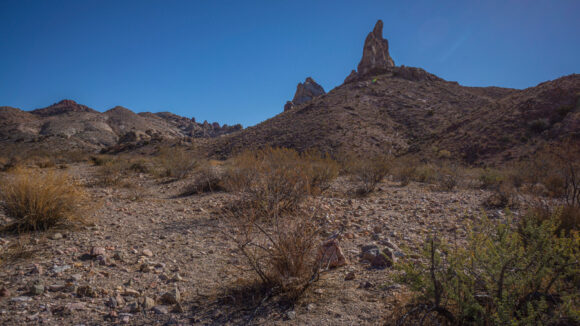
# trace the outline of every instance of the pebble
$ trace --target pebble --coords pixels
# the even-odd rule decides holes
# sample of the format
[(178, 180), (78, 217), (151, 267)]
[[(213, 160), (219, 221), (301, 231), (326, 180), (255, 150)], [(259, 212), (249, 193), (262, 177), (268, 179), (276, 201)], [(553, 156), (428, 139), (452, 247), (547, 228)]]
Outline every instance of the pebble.
[(92, 247), (90, 253), (91, 256), (95, 257), (100, 256), (104, 256), (106, 253), (106, 249), (102, 247)]
[(53, 240), (59, 240), (63, 238), (63, 235), (60, 233), (56, 233), (52, 234), (50, 238)]
[(125, 289), (124, 293), (123, 291), (123, 296), (127, 296), (138, 297), (140, 296), (140, 293), (137, 291), (133, 289), (127, 288), (129, 289)]
[(354, 271), (353, 273), (352, 271), (348, 273), (347, 274), (345, 277), (346, 282), (347, 281), (352, 280), (354, 280), (356, 275)]
[(162, 306), (156, 306), (151, 310), (157, 314), (166, 314), (168, 313), (168, 309), (167, 306), (160, 305)]
[(176, 304), (180, 302), (181, 300), (179, 291), (176, 286), (172, 291), (167, 292), (162, 295), (160, 299), (161, 302), (167, 304)]
[(144, 256), (150, 257), (154, 256), (153, 255), (152, 251), (148, 249), (144, 249), (142, 252)]
[(53, 272), (57, 274), (61, 273), (71, 268), (71, 266), (70, 265), (66, 265), (60, 266), (54, 265), (52, 269)]
[(292, 310), (286, 313), (287, 318), (290, 320), (294, 320), (296, 317), (296, 312)]
[(17, 296), (19, 297), (14, 297), (9, 300), (12, 302), (27, 302), (32, 300), (32, 298), (27, 296)]

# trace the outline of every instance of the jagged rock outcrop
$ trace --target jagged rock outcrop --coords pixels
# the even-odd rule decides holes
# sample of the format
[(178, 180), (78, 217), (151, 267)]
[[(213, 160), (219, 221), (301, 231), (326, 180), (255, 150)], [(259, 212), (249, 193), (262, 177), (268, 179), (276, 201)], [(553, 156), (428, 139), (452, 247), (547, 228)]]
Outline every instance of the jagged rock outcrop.
[(378, 20), (372, 32), (369, 33), (366, 38), (363, 49), (363, 55), (356, 71), (353, 70), (349, 76), (345, 79), (345, 83), (351, 82), (363, 76), (373, 72), (382, 71), (395, 66), (394, 60), (390, 57), (389, 50), (388, 40), (384, 39), (382, 34), (383, 26), (382, 20)]
[(307, 102), (318, 96), (325, 94), (324, 88), (314, 81), (311, 77), (307, 77), (304, 83), (299, 83), (295, 94), (293, 100), (286, 103), (284, 107), (284, 111), (288, 111), (293, 107)]

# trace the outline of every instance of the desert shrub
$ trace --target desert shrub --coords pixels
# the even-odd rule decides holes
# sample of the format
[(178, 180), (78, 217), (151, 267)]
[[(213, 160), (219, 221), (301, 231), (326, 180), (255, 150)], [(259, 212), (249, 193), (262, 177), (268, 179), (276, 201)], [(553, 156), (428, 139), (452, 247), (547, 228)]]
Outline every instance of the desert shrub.
[(227, 190), (240, 193), (244, 196), (243, 200), (252, 204), (256, 210), (266, 216), (286, 211), (293, 211), (308, 195), (318, 193), (336, 176), (337, 167), (332, 167), (328, 158), (314, 156), (314, 154), (300, 155), (295, 150), (282, 148), (273, 148), (269, 147), (264, 149), (244, 152), (235, 157), (229, 162), (223, 184)]
[(310, 193), (315, 194), (322, 193), (330, 187), (333, 180), (338, 176), (339, 170), (339, 164), (328, 155), (314, 150), (310, 150), (300, 154), (300, 158), (302, 161), (303, 168), (308, 176), (310, 188)]
[(580, 207), (573, 205), (550, 205), (539, 202), (528, 208), (528, 212), (526, 218), (535, 223), (540, 224), (554, 217), (558, 221), (557, 235), (563, 233), (568, 235), (572, 231), (580, 231)]
[(101, 166), (109, 163), (113, 161), (114, 161), (114, 156), (108, 155), (96, 155), (90, 157), (90, 161), (95, 165), (97, 166)]
[(540, 223), (529, 223), (530, 219), (523, 219), (519, 228), (512, 225), (511, 220), (495, 223), (484, 217), (480, 223), (470, 231), (466, 245), (451, 245), (434, 237), (427, 239), (424, 249), (424, 260), (419, 263), (406, 263), (402, 265), (403, 273), (399, 279), (409, 285), (416, 294), (414, 301), (407, 306), (399, 319), (398, 324), (418, 325), (430, 320), (452, 325), (512, 325), (549, 324), (556, 325), (580, 323), (579, 307), (580, 303), (579, 281), (580, 237), (576, 231), (568, 237), (558, 237), (554, 235), (558, 225), (557, 218), (551, 218)]
[(197, 166), (198, 160), (193, 154), (180, 147), (174, 147), (170, 148), (162, 148), (157, 155), (157, 163), (160, 169), (158, 175), (162, 177), (169, 177), (177, 179), (183, 179)]
[(359, 195), (366, 195), (374, 191), (376, 187), (390, 171), (391, 163), (387, 157), (383, 156), (376, 156), (374, 157), (363, 157), (351, 160), (347, 166), (347, 169), (355, 183), (355, 193)]
[(509, 183), (505, 182), (500, 184), (484, 202), (483, 205), (488, 208), (494, 208), (492, 209), (502, 208), (516, 209), (519, 205), (519, 201), (516, 189)]
[(241, 212), (230, 213), (228, 236), (232, 238), (243, 255), (249, 268), (260, 278), (262, 282), (276, 292), (286, 295), (291, 299), (295, 299), (314, 281), (318, 271), (316, 263), (316, 249), (318, 228), (315, 223), (312, 214), (305, 211), (288, 215), (273, 215), (266, 219), (262, 219), (252, 208)]
[(96, 178), (97, 184), (104, 186), (115, 186), (120, 184), (124, 180), (128, 167), (127, 163), (122, 160), (110, 160), (98, 166), (96, 173)]
[(71, 177), (64, 173), (49, 172), (44, 174), (28, 169), (19, 169), (4, 178), (0, 186), (0, 196), (3, 207), (7, 215), (16, 220), (7, 227), (12, 230), (24, 231), (33, 230), (44, 230), (57, 225), (69, 222), (80, 222), (84, 220), (83, 213), (87, 206), (88, 197), (85, 191), (74, 183)]
[(418, 162), (409, 158), (400, 158), (394, 162), (393, 171), (393, 176), (395, 181), (399, 181), (401, 186), (407, 186), (415, 178)]
[(531, 131), (532, 131), (536, 133), (540, 133), (550, 128), (550, 125), (549, 120), (545, 119), (538, 119), (536, 120), (530, 121), (528, 125)]
[(210, 165), (209, 163), (205, 163), (202, 167), (197, 170), (195, 177), (193, 182), (185, 187), (180, 196), (189, 196), (198, 194), (211, 192), (222, 191), (226, 190), (223, 180), (223, 173), (215, 166)]
[(504, 175), (498, 170), (489, 168), (485, 168), (479, 176), (480, 186), (483, 189), (498, 189), (500, 185), (504, 179)]

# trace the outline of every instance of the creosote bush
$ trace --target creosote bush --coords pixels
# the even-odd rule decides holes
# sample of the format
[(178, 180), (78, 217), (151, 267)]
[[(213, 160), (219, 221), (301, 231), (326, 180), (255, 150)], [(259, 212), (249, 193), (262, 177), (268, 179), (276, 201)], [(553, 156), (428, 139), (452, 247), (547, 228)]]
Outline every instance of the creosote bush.
[(185, 187), (180, 196), (189, 196), (198, 194), (222, 191), (226, 190), (223, 179), (224, 173), (216, 166), (214, 166), (209, 163), (204, 163), (197, 169), (195, 174), (194, 181), (190, 184)]
[(177, 179), (183, 179), (199, 164), (198, 160), (195, 155), (189, 152), (185, 148), (179, 147), (173, 147), (169, 148), (161, 148), (157, 156), (157, 164), (159, 168), (158, 175), (161, 177), (169, 177)]
[(223, 185), (230, 191), (240, 193), (243, 197), (244, 205), (252, 207), (263, 216), (270, 216), (294, 211), (307, 196), (318, 194), (328, 187), (330, 183), (338, 174), (338, 166), (330, 158), (311, 152), (300, 154), (291, 149), (268, 147), (260, 150), (246, 151), (235, 157), (228, 163)]
[(18, 169), (5, 176), (0, 185), (0, 198), (4, 209), (7, 215), (16, 220), (5, 228), (10, 230), (21, 231), (44, 230), (57, 225), (73, 222), (81, 222), (85, 220), (84, 214), (88, 207), (88, 198), (86, 192), (80, 187), (75, 184), (70, 176), (64, 173), (57, 173), (50, 171), (42, 174), (34, 170), (26, 169)]
[(390, 159), (384, 156), (375, 156), (377, 157), (363, 158), (351, 158), (346, 163), (346, 169), (356, 184), (355, 193), (362, 196), (366, 195), (374, 191), (376, 187), (390, 171), (391, 165)]
[(496, 223), (485, 218), (470, 232), (466, 245), (448, 244), (432, 236), (426, 240), (423, 263), (407, 263), (402, 265), (403, 273), (400, 280), (410, 285), (417, 294), (414, 301), (406, 307), (398, 320), (399, 325), (443, 324), (452, 325), (570, 325), (580, 323), (580, 267), (580, 235), (575, 231), (566, 236), (555, 236), (559, 220), (554, 216), (537, 224), (530, 218), (523, 218), (519, 227), (512, 224), (511, 219)]

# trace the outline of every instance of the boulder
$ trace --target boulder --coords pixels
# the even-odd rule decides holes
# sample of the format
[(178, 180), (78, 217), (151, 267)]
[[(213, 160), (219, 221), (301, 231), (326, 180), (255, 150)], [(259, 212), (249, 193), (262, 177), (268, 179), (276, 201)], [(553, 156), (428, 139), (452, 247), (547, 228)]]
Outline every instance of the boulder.
[(331, 239), (322, 243), (318, 251), (317, 260), (322, 268), (333, 268), (343, 266), (348, 263), (340, 247), (337, 239)]

